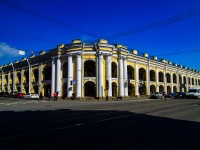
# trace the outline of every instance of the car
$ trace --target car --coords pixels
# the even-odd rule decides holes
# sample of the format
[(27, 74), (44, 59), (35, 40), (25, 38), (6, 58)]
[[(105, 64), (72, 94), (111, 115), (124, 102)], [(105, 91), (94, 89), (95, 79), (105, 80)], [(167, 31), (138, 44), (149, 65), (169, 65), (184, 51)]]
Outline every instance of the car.
[(167, 98), (175, 98), (176, 94), (177, 93), (169, 93), (164, 96)]
[(35, 93), (28, 93), (24, 95), (23, 98), (32, 99), (39, 99), (39, 95)]
[(152, 98), (157, 98), (157, 99), (162, 97), (163, 96), (163, 92), (155, 92), (157, 93), (150, 94), (149, 98), (151, 99)]
[(175, 96), (176, 99), (181, 98), (187, 98), (187, 93), (185, 92), (177, 92)]
[(16, 96), (18, 92), (14, 91), (16, 92), (10, 92), (8, 97), (12, 97), (12, 98)]
[(17, 98), (23, 98), (23, 97), (25, 94), (26, 93), (19, 92), (12, 97)]
[(1, 92), (0, 95), (2, 97), (8, 97), (9, 95), (9, 93), (7, 92)]

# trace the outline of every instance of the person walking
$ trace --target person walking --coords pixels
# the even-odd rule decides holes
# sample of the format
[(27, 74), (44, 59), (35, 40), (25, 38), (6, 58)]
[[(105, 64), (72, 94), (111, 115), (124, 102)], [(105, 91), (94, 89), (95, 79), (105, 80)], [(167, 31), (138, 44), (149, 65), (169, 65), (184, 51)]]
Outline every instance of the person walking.
[(165, 100), (166, 101), (165, 93), (164, 91), (161, 99), (161, 100)]
[(50, 101), (51, 96), (50, 92), (48, 92), (48, 99), (50, 102), (51, 100)]
[(57, 94), (56, 99), (57, 101), (58, 97), (59, 92), (57, 90), (56, 94)]
[(58, 100), (57, 99), (57, 93), (55, 91), (53, 94), (54, 97), (54, 101)]

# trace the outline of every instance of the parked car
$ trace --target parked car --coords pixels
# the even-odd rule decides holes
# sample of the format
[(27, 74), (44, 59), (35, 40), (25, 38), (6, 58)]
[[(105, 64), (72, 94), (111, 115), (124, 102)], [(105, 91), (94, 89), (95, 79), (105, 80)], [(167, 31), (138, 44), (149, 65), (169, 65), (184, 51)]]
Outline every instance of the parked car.
[(23, 98), (34, 99), (39, 99), (39, 95), (35, 93), (28, 93), (24, 95)]
[(16, 94), (17, 96), (17, 92), (10, 92), (8, 97), (13, 97), (11, 98), (15, 97)]
[(19, 92), (13, 96), (15, 97), (13, 98), (24, 98), (22, 97), (26, 94), (25, 93)]
[(177, 92), (175, 96), (175, 98), (187, 98), (187, 93), (185, 92)]
[(8, 97), (9, 95), (9, 93), (7, 92), (0, 92), (0, 96), (3, 97)]
[(163, 92), (155, 92), (157, 93), (150, 94), (149, 98), (151, 99), (152, 98), (157, 98), (157, 99), (162, 97), (163, 96)]
[(169, 93), (164, 96), (167, 98), (175, 98), (176, 94), (177, 93)]

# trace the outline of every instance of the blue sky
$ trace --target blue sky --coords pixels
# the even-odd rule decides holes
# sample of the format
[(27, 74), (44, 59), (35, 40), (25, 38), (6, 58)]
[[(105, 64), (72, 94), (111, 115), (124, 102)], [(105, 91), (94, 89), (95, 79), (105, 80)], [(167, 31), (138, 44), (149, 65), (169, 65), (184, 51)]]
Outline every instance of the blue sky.
[[(129, 50), (137, 49), (139, 53), (147, 53), (151, 56), (158, 56), (158, 58), (163, 58), (170, 61), (196, 70), (200, 70), (200, 28), (200, 1), (198, 0), (117, 0), (90, 0), (87, 1), (79, 0), (74, 1), (70, 0), (4, 0), (0, 2), (0, 12), (1, 16), (0, 29), (0, 66), (19, 59), (21, 62), (22, 57), (29, 57), (31, 51), (34, 51), (37, 55), (39, 51), (43, 50), (47, 51), (57, 46), (57, 44), (65, 44), (70, 43), (72, 39), (82, 39), (84, 42), (97, 41), (100, 37), (108, 39), (109, 43), (113, 44), (118, 43), (127, 46)], [(171, 17), (177, 16), (182, 15), (181, 20), (170, 24), (162, 24), (161, 20), (166, 20)], [(136, 29), (141, 29), (141, 27), (148, 27), (148, 30), (141, 30), (137, 33), (129, 31)], [(26, 56), (18, 55), (18, 49), (26, 50)], [(194, 16), (183, 15), (186, 12), (190, 12), (196, 10), (198, 11), (189, 14)], [(120, 36), (109, 39), (109, 37), (117, 34), (121, 32)], [(158, 22), (154, 28), (149, 24), (154, 24)], [(50, 18), (49, 20), (42, 15)], [(188, 52), (186, 53), (178, 53), (180, 52)], [(124, 32), (128, 33), (125, 36)], [(33, 14), (35, 13), (40, 14), (40, 15)]]

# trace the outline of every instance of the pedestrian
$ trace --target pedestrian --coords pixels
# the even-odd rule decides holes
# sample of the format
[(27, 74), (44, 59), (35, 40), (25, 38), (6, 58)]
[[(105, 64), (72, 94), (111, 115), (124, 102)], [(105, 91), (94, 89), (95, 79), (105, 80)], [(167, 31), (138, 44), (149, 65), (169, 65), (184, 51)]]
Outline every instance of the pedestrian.
[(163, 96), (162, 94), (161, 100), (165, 100), (166, 102), (165, 92), (163, 92)]
[(58, 100), (57, 99), (57, 93), (55, 91), (53, 94), (54, 97), (54, 101)]
[(58, 98), (58, 96), (59, 92), (57, 90), (56, 95), (57, 93), (56, 101)]
[(48, 94), (48, 99), (50, 102), (51, 95), (49, 91)]

